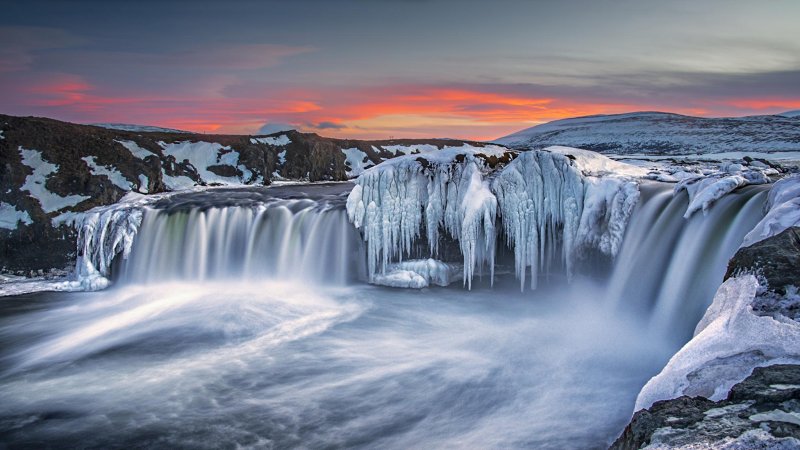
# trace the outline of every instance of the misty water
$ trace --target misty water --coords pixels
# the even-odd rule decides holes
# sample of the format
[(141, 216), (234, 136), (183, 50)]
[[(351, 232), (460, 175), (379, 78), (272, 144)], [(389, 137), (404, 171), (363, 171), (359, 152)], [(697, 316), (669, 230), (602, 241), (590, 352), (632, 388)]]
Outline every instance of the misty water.
[[(706, 214), (682, 220), (684, 198), (664, 196), (664, 187), (646, 188), (626, 239), (625, 257), (609, 275), (580, 276), (570, 284), (556, 274), (538, 290), (521, 292), (515, 278), (503, 269), (492, 287), (484, 276), (467, 292), (459, 282), (446, 288), (407, 290), (371, 286), (361, 281), (363, 259), (357, 233), (349, 225), (341, 208), (341, 188), (314, 193), (314, 201), (283, 193), (277, 199), (252, 190), (194, 194), (175, 198), (148, 211), (129, 260), (118, 266), (116, 285), (101, 292), (37, 294), (0, 299), (0, 399), (0, 440), (10, 445), (55, 445), (99, 448), (165, 446), (212, 448), (362, 447), (373, 448), (605, 448), (629, 421), (637, 393), (687, 339), (718, 284), (725, 262), (759, 214), (764, 192), (752, 190), (730, 196)], [(636, 248), (651, 255), (651, 270), (631, 266), (644, 257)], [(683, 304), (676, 299), (695, 292), (703, 298)], [(708, 237), (702, 246), (688, 240), (700, 233)], [(672, 258), (698, 258), (697, 264)]]

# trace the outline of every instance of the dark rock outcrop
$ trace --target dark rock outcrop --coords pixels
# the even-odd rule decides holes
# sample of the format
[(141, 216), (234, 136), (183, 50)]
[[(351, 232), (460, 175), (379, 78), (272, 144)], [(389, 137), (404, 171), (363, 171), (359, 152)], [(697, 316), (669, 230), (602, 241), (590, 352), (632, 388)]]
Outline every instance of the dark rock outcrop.
[(775, 365), (756, 368), (748, 378), (733, 387), (725, 400), (715, 402), (702, 397), (682, 397), (675, 399), (656, 402), (650, 408), (638, 411), (620, 436), (610, 447), (615, 450), (633, 450), (655, 443), (668, 447), (696, 444), (704, 444), (712, 448), (720, 442), (741, 437), (745, 433), (755, 431), (762, 433), (758, 438), (786, 445), (800, 445), (800, 441), (793, 441), (786, 438), (800, 439), (800, 369), (799, 365)]
[(765, 280), (769, 290), (782, 294), (786, 294), (786, 287), (792, 285), (800, 288), (800, 227), (791, 227), (776, 235), (756, 243), (748, 247), (740, 248), (729, 263), (725, 279), (734, 276), (739, 273), (747, 272), (754, 273)]

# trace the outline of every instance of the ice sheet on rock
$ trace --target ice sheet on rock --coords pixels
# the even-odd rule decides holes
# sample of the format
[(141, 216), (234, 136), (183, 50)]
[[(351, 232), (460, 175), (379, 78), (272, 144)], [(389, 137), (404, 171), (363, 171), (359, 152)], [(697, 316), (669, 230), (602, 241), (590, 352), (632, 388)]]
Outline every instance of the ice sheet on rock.
[[(178, 163), (186, 161), (194, 168), (202, 181), (209, 183), (228, 185), (234, 185), (243, 183), (242, 178), (234, 176), (230, 177), (221, 176), (208, 169), (210, 166), (221, 165), (231, 166), (243, 173), (244, 166), (239, 165), (239, 153), (228, 146), (223, 146), (217, 143), (184, 141), (170, 144), (159, 142), (163, 149), (165, 156), (173, 156)], [(170, 184), (177, 189), (188, 187), (188, 182), (177, 177), (170, 177), (177, 180), (165, 180), (165, 184), (171, 189)], [(196, 184), (192, 180), (191, 185)]]
[(252, 138), (250, 139), (251, 143), (256, 144), (264, 144), (274, 146), (284, 146), (290, 144), (291, 142), (290, 138), (286, 135), (281, 135), (276, 137), (268, 137)]
[(24, 210), (17, 210), (15, 205), (3, 202), (0, 202), (0, 228), (11, 230), (17, 229), (19, 223), (21, 222), (26, 225), (32, 224), (33, 222), (28, 212)]
[(133, 184), (129, 181), (118, 171), (112, 166), (105, 166), (97, 164), (94, 156), (89, 156), (81, 158), (88, 165), (90, 172), (94, 175), (102, 175), (107, 177), (111, 183), (123, 190), (128, 191), (134, 188)]
[(410, 260), (388, 265), (386, 274), (377, 274), (373, 279), (374, 284), (393, 287), (408, 288), (423, 288), (432, 285), (443, 286), (447, 286), (453, 282), (462, 279), (462, 267), (458, 264), (447, 263), (430, 258), (423, 260)]
[(689, 204), (683, 217), (688, 218), (697, 211), (701, 210), (705, 212), (715, 201), (719, 199), (738, 188), (747, 184), (747, 180), (743, 177), (738, 175), (727, 175), (729, 176), (709, 177), (700, 177), (685, 179), (679, 182), (674, 189), (676, 193), (682, 190), (686, 191), (689, 197)]
[(751, 305), (759, 289), (758, 281), (752, 274), (728, 279), (718, 290), (711, 305), (697, 326), (694, 338), (672, 357), (664, 369), (647, 383), (637, 398), (635, 410), (649, 407), (656, 401), (675, 398), (685, 395), (706, 397), (716, 401), (724, 398), (733, 385), (745, 379), (755, 367), (783, 363), (800, 364), (800, 323), (784, 317), (773, 318), (754, 314)]
[(25, 149), (20, 146), (19, 150), (22, 157), (22, 163), (27, 166), (33, 169), (33, 173), (27, 176), (24, 183), (19, 190), (24, 191), (28, 191), (33, 198), (37, 199), (45, 213), (51, 213), (69, 207), (74, 206), (83, 201), (90, 198), (89, 196), (75, 195), (62, 196), (52, 192), (46, 188), (46, 182), (49, 176), (58, 171), (58, 166), (44, 160), (41, 153), (36, 150)]
[(788, 228), (800, 225), (800, 175), (793, 175), (775, 182), (770, 191), (766, 207), (767, 211), (765, 216), (744, 239), (742, 246), (746, 247), (775, 235), (779, 234)]

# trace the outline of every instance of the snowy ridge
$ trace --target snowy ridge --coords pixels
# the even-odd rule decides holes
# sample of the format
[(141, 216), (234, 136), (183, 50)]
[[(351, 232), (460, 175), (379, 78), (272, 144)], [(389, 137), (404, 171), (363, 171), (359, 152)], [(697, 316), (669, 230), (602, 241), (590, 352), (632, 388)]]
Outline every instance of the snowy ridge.
[(175, 133), (190, 134), (191, 132), (168, 128), (153, 126), (116, 123), (94, 123), (89, 125), (115, 130), (137, 132), (152, 132)]
[[(584, 173), (608, 173), (603, 167), (626, 166), (576, 149), (557, 148), (513, 154), (500, 147), (484, 148), (466, 146), (446, 148), (434, 154), (402, 156), (363, 172), (347, 200), (348, 216), (368, 244), (368, 267), (371, 280), (386, 275), (390, 263), (401, 260), (410, 253), (424, 223), (427, 243), (431, 258), (438, 256), (440, 235), (443, 230), (457, 241), (463, 258), (464, 285), (469, 288), (476, 271), (485, 268), (493, 279), (498, 221), (515, 255), (516, 274), (524, 288), (529, 266), (531, 278), (530, 285), (534, 289), (540, 271), (556, 256), (570, 277), (579, 250), (594, 249), (613, 258), (619, 249), (626, 225), (639, 197), (638, 184), (629, 177), (615, 176), (594, 177)], [(506, 165), (489, 165), (489, 157), (514, 159)], [(639, 169), (622, 167), (632, 173)], [(560, 255), (553, 254), (555, 248), (560, 248)]]
[(591, 116), (558, 120), (540, 125), (497, 139), (496, 143), (517, 148), (541, 148), (556, 145), (590, 149), (606, 153), (626, 154), (637, 153), (665, 155), (701, 154), (727, 152), (780, 152), (800, 150), (800, 124), (795, 118), (780, 115), (731, 118), (704, 118), (657, 112), (639, 112), (623, 114)]

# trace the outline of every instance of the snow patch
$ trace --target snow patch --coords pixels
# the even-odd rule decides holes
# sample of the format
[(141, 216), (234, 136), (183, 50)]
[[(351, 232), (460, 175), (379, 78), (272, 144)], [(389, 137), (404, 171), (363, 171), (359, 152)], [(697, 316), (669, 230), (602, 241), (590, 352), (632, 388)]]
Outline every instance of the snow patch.
[(93, 175), (102, 175), (107, 177), (111, 183), (123, 190), (127, 191), (133, 189), (133, 184), (129, 181), (118, 171), (113, 167), (98, 165), (95, 160), (95, 156), (89, 156), (81, 158), (84, 162), (86, 162), (90, 170)]
[(252, 144), (264, 144), (274, 146), (284, 146), (290, 144), (291, 142), (290, 138), (286, 135), (281, 135), (277, 137), (267, 137), (251, 138), (250, 140)]
[(4, 202), (0, 202), (0, 228), (11, 230), (17, 229), (19, 222), (21, 222), (26, 225), (32, 224), (33, 222), (28, 212), (23, 210), (17, 210), (15, 206)]
[(346, 173), (348, 177), (355, 177), (360, 175), (364, 170), (375, 165), (368, 158), (367, 154), (359, 149), (354, 147), (340, 150), (345, 156), (346, 164), (349, 169)]
[(31, 197), (35, 198), (40, 203), (42, 210), (46, 213), (58, 211), (65, 208), (74, 206), (91, 197), (78, 195), (61, 196), (47, 190), (45, 185), (48, 177), (58, 171), (58, 166), (48, 162), (43, 159), (41, 152), (35, 150), (25, 149), (20, 146), (19, 148), (22, 158), (22, 163), (32, 169), (33, 173), (27, 176), (25, 182), (20, 189), (22, 191), (27, 191)]
[(120, 140), (115, 140), (129, 150), (132, 155), (138, 158), (143, 160), (149, 156), (155, 155), (154, 153), (148, 150), (141, 147), (136, 143), (132, 141)]

